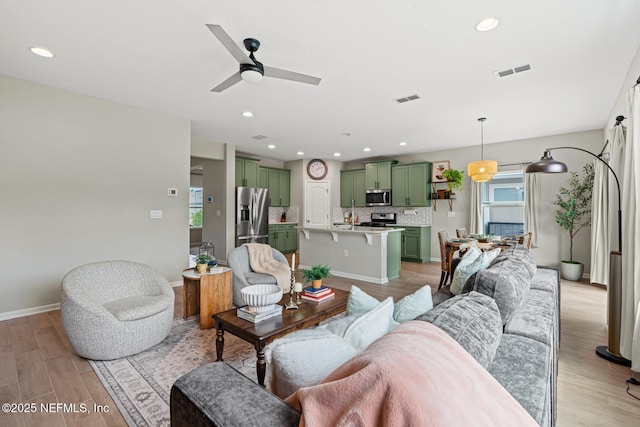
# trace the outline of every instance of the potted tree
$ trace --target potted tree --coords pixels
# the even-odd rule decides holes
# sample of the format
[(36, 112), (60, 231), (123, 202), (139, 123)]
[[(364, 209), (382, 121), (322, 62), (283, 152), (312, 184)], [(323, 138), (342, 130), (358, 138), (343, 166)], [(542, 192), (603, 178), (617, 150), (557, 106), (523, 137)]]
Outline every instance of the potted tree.
[[(452, 194), (452, 190), (462, 190), (463, 186), (463, 179), (464, 177), (463, 172), (455, 169), (448, 169), (443, 172), (443, 177), (447, 179), (448, 183), (448, 195)], [(445, 192), (445, 199), (447, 195)]]
[(574, 238), (579, 231), (585, 227), (591, 226), (591, 206), (594, 177), (594, 169), (592, 163), (588, 163), (583, 168), (584, 175), (581, 178), (576, 172), (572, 172), (568, 182), (568, 187), (561, 187), (555, 199), (552, 203), (558, 207), (555, 218), (558, 225), (568, 231), (570, 239), (569, 256), (569, 260), (561, 260), (561, 274), (562, 278), (575, 281), (579, 280), (582, 276), (584, 268), (583, 264), (574, 260), (573, 255), (573, 250)]
[(303, 270), (303, 278), (305, 282), (312, 282), (313, 288), (317, 289), (321, 288), (322, 284), (322, 279), (330, 276), (330, 267), (324, 265), (318, 264), (314, 266), (307, 270)]

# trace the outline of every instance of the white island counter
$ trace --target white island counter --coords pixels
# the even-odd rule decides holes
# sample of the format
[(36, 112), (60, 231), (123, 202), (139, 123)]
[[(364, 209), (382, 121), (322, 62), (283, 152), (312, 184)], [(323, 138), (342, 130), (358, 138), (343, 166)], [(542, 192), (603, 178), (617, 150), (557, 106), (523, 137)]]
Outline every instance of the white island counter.
[(399, 276), (401, 249), (401, 236), (402, 228), (366, 227), (358, 227), (347, 229), (335, 227), (327, 228), (297, 227), (299, 236), (300, 268), (305, 269), (317, 264), (330, 265), (332, 275), (381, 284), (387, 283), (391, 279)]

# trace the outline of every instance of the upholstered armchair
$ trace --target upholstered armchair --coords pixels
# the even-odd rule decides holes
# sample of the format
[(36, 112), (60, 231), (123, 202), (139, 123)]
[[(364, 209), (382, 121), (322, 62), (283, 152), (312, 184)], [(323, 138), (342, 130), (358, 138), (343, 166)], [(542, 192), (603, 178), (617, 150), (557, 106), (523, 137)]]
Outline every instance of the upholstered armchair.
[(88, 359), (99, 360), (110, 360), (120, 358), (141, 352), (163, 341), (170, 332), (173, 319), (175, 294), (169, 283), (158, 271), (146, 265), (128, 261), (103, 261), (80, 266), (71, 271), (63, 278), (62, 285), (61, 318), (64, 329), (73, 347), (77, 354)]
[[(274, 276), (254, 272), (250, 267), (249, 256), (246, 246), (239, 246), (231, 251), (227, 257), (227, 265), (233, 270), (233, 304), (237, 307), (244, 306), (245, 304), (242, 299), (241, 293), (241, 289), (247, 286), (257, 284), (277, 284)], [(273, 259), (284, 264), (288, 265), (288, 261), (282, 253), (275, 248), (271, 248)]]

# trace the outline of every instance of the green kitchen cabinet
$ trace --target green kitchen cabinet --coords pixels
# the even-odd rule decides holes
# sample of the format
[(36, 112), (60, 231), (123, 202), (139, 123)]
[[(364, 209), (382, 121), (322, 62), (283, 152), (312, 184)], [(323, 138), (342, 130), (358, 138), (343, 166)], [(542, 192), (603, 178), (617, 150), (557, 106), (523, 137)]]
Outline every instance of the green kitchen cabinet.
[(259, 166), (258, 165), (259, 161), (255, 159), (236, 157), (235, 162), (235, 185), (239, 187), (258, 187)]
[(297, 249), (297, 229), (295, 228), (297, 224), (292, 223), (290, 224), (270, 224), (268, 228), (269, 240), (269, 245), (283, 253), (294, 253)]
[(366, 193), (365, 184), (365, 169), (359, 170), (341, 171), (340, 207), (349, 208), (352, 206), (352, 200), (354, 201), (356, 207), (366, 207), (366, 202), (365, 197)]
[(366, 190), (383, 189), (392, 189), (392, 178), (391, 174), (393, 165), (398, 162), (394, 160), (386, 160), (384, 161), (374, 162), (365, 164), (365, 186)]
[(392, 168), (392, 206), (418, 207), (431, 206), (430, 189), (431, 165), (430, 161), (421, 163), (402, 165), (394, 165)]
[(259, 167), (260, 187), (267, 188), (271, 207), (286, 207), (290, 206), (290, 170), (265, 167)]
[(401, 259), (404, 261), (425, 263), (430, 261), (431, 256), (430, 252), (431, 244), (431, 226), (397, 226), (397, 228), (403, 228), (401, 240)]

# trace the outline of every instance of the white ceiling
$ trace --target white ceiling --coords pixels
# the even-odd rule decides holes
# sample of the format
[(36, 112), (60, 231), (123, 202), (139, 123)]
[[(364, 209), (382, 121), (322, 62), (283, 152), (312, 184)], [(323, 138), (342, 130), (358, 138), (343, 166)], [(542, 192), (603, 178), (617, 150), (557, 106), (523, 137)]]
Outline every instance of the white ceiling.
[[(332, 158), (335, 151), (342, 152), (341, 160), (438, 150), (480, 144), (478, 117), (486, 116), (485, 143), (513, 140), (604, 128), (629, 66), (640, 45), (640, 0), (453, 0), (449, 1), (405, 0), (307, 0), (186, 0), (50, 0), (0, 0), (0, 74), (11, 76), (190, 119), (193, 134), (221, 142), (235, 143), (240, 151), (281, 160), (297, 159), (296, 151), (304, 151), (304, 158)], [(319, 87), (265, 77), (257, 86), (242, 82), (219, 94), (209, 90), (238, 70), (238, 64), (204, 25), (220, 24), (241, 47), (243, 38), (257, 37), (262, 44), (255, 57), (266, 65), (322, 77)], [(500, 18), (500, 27), (484, 34), (475, 30), (475, 23), (488, 15)], [(498, 80), (494, 71), (530, 63), (533, 70)], [(45, 46), (57, 55), (52, 59), (43, 59), (28, 52), (30, 46)], [(419, 93), (422, 99), (398, 105), (393, 99)], [(240, 116), (245, 109), (254, 112), (252, 119)], [(258, 142), (250, 137), (261, 134), (269, 137)]]

